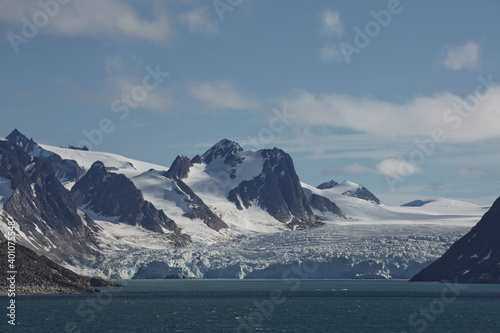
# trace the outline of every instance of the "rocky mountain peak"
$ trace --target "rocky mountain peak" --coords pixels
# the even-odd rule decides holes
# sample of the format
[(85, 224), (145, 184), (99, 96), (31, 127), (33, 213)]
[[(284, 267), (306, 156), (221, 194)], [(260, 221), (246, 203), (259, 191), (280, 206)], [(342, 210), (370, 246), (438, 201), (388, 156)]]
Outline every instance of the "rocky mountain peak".
[(113, 173), (108, 171), (102, 162), (96, 161), (92, 165), (88, 172), (75, 184), (71, 190), (71, 195), (75, 203), (83, 208), (105, 217), (118, 217), (120, 222), (123, 222), (133, 226), (140, 226), (146, 229), (163, 234), (167, 231), (171, 231), (170, 238), (175, 244), (184, 245), (191, 241), (189, 236), (181, 233), (181, 229), (176, 224), (173, 220), (166, 216), (163, 210), (159, 210), (150, 202), (145, 200), (141, 191), (137, 188), (133, 182), (124, 175)]
[(345, 195), (350, 196), (358, 198), (365, 200), (370, 201), (377, 204), (382, 204), (382, 203), (378, 197), (377, 197), (371, 192), (366, 188), (364, 186), (358, 185), (357, 189), (345, 191), (345, 192), (341, 194)]
[(224, 158), (224, 161), (226, 164), (232, 160), (237, 153), (243, 151), (243, 149), (237, 142), (226, 139), (223, 139), (216, 144), (212, 147), (206, 152), (202, 155), (203, 161), (209, 164), (214, 160), (218, 158)]
[(319, 189), (330, 189), (334, 187), (339, 184), (335, 181), (333, 180), (329, 180), (331, 181), (321, 183), (321, 184), (316, 187)]
[(252, 179), (242, 182), (235, 188), (230, 191), (228, 195), (228, 199), (235, 204), (238, 209), (249, 208), (253, 203), (257, 202), (259, 206), (280, 222), (286, 223), (291, 229), (302, 229), (314, 226), (317, 222), (301, 186), (299, 178), (296, 173), (292, 159), (287, 153), (277, 148), (265, 149), (258, 151), (264, 159), (262, 170), (260, 174)]
[(24, 150), (24, 151), (29, 153), (34, 147), (36, 143), (31, 139), (30, 139), (16, 129), (15, 129), (5, 138), (9, 141), (15, 144)]
[(376, 204), (382, 204), (379, 198), (378, 198), (371, 192), (368, 189), (361, 185), (347, 180), (342, 182), (343, 183), (338, 183), (333, 180), (325, 182), (317, 186), (318, 189), (327, 190), (332, 190), (336, 193), (361, 199), (372, 202)]
[(198, 164), (202, 163), (203, 159), (201, 155), (197, 155), (195, 156), (191, 159), (191, 163), (194, 164)]
[(168, 178), (175, 179), (182, 179), (187, 178), (189, 171), (190, 167), (194, 166), (193, 165), (193, 164), (187, 157), (182, 155), (178, 155), (170, 167), (168, 171), (165, 172), (165, 176)]
[(99, 229), (96, 224), (86, 216), (80, 215), (68, 192), (55, 176), (51, 168), (41, 159), (29, 156), (22, 148), (9, 141), (0, 141), (0, 177), (9, 181), (12, 194), (5, 202), (3, 209), (7, 215), (1, 217), (16, 221), (23, 235), (32, 235), (28, 238), (20, 237), (19, 242), (22, 244), (49, 256), (64, 261), (68, 261), (94, 255), (96, 243), (93, 233)]
[(52, 169), (57, 177), (61, 182), (78, 180), (84, 171), (78, 164), (76, 161), (68, 159), (63, 159), (56, 153), (46, 150), (36, 143), (33, 139), (29, 139), (15, 128), (6, 138), (6, 139), (20, 148), (25, 152), (34, 157), (37, 157), (49, 165)]

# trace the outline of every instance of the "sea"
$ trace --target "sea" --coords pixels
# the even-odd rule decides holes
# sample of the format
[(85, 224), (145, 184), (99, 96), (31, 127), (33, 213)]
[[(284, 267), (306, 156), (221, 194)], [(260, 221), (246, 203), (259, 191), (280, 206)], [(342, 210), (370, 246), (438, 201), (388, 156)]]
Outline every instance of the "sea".
[(119, 333), (132, 332), (282, 332), (356, 332), (461, 332), (500, 333), (500, 285), (458, 284), (452, 283), (410, 283), (406, 281), (378, 280), (219, 280), (114, 280), (125, 286), (120, 288), (102, 288), (100, 293), (74, 295), (16, 295), (16, 326), (9, 325), (7, 314), (8, 297), (0, 297), (4, 314), (0, 328), (0, 332), (115, 332)]

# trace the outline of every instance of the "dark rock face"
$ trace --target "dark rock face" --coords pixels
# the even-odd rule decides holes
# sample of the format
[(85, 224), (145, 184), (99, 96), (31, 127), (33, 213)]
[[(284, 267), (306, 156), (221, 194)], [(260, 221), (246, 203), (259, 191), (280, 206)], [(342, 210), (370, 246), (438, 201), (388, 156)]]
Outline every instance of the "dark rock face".
[(363, 186), (360, 186), (358, 189), (350, 191), (346, 191), (341, 194), (349, 196), (354, 197), (368, 201), (370, 201), (377, 204), (381, 204), (382, 202), (376, 196)]
[(181, 230), (174, 221), (167, 217), (162, 210), (156, 209), (153, 204), (144, 200), (142, 193), (125, 175), (108, 172), (102, 162), (96, 161), (91, 167), (87, 173), (73, 187), (71, 191), (71, 195), (76, 204), (103, 216), (114, 217), (119, 217), (119, 220), (134, 226), (141, 226), (147, 229), (163, 234), (163, 228), (174, 232), (171, 236), (172, 240), (181, 245), (189, 243), (191, 238), (187, 235), (181, 234)]
[(66, 146), (61, 146), (61, 148), (76, 150), (87, 151), (89, 151), (88, 147), (84, 146), (82, 147), (78, 147), (70, 145), (64, 145)]
[(31, 242), (19, 236), (19, 242), (24, 245), (57, 261), (70, 261), (74, 259), (79, 260), (91, 257), (97, 253), (97, 244), (94, 234), (99, 228), (88, 216), (81, 217), (69, 193), (58, 180), (49, 166), (38, 158), (29, 156), (22, 149), (8, 141), (0, 141), (0, 177), (10, 180), (13, 193), (5, 203), (4, 208), (5, 213), (0, 219), (1, 223), (5, 223), (9, 220), (14, 220), (26, 237), (31, 237)]
[(236, 142), (227, 139), (223, 139), (218, 143), (211, 148), (206, 152), (202, 156), (204, 162), (208, 164), (214, 160), (218, 158), (224, 158), (224, 163), (227, 165), (232, 165), (235, 161), (235, 157), (237, 153), (243, 151), (242, 147)]
[[(370, 201), (377, 204), (381, 204), (382, 202), (371, 192), (363, 186), (359, 185), (356, 189), (346, 191), (341, 194), (344, 195), (354, 197), (368, 201)], [(325, 182), (317, 186), (318, 189), (330, 189), (340, 184), (332, 180), (331, 181)]]
[(189, 205), (190, 211), (182, 215), (193, 220), (197, 218), (203, 220), (206, 225), (210, 228), (214, 230), (218, 231), (224, 228), (228, 228), (228, 225), (220, 218), (212, 212), (212, 211), (185, 183), (180, 180), (177, 180), (176, 183), (179, 189), (178, 192), (180, 194), (185, 194), (187, 197), (186, 201), (187, 201)]
[[(189, 172), (189, 168), (194, 165), (187, 157), (179, 155), (172, 164), (168, 171), (164, 172), (163, 175), (168, 178), (174, 180), (177, 188), (175, 189), (178, 194), (185, 196), (185, 201), (188, 205), (189, 209), (183, 216), (193, 219), (201, 219), (211, 229), (218, 231), (224, 228), (228, 228), (228, 226), (222, 219), (215, 215), (212, 211), (194, 192), (188, 185), (184, 183), (181, 179), (187, 178)], [(202, 157), (198, 155), (201, 164)]]
[(191, 159), (191, 163), (194, 164), (198, 164), (202, 163), (203, 159), (201, 155), (197, 155)]
[(348, 218), (345, 214), (337, 205), (327, 198), (319, 195), (313, 194), (311, 194), (309, 198), (309, 202), (311, 207), (318, 210), (322, 212), (329, 212), (333, 214), (343, 218)]
[(247, 208), (250, 207), (252, 201), (256, 200), (259, 206), (264, 209), (272, 216), (281, 222), (287, 223), (292, 228), (305, 228), (313, 226), (317, 223), (316, 219), (310, 207), (294, 168), (293, 162), (290, 156), (280, 149), (274, 148), (259, 151), (264, 159), (264, 162), (261, 174), (249, 181), (244, 181), (229, 192), (228, 199), (235, 204), (238, 209), (243, 209), (242, 204)]
[(318, 189), (328, 189), (332, 188), (337, 185), (339, 184), (333, 180), (330, 181), (326, 182), (325, 182), (317, 186)]
[(8, 140), (18, 146), (30, 155), (38, 157), (50, 166), (59, 180), (63, 182), (66, 181), (76, 181), (83, 175), (84, 171), (75, 160), (63, 159), (57, 154), (44, 149), (36, 143), (33, 139), (29, 139), (16, 129), (5, 138)]
[(223, 139), (202, 155), (202, 161), (208, 164), (212, 163), (219, 158), (228, 169), (228, 173), (231, 179), (235, 178), (238, 171), (237, 166), (243, 162), (243, 157), (239, 156), (238, 153), (243, 151), (240, 145), (236, 142), (225, 139)]
[(178, 155), (170, 167), (168, 171), (165, 172), (165, 176), (168, 178), (173, 179), (178, 179), (180, 180), (188, 177), (189, 170), (191, 166), (192, 168), (193, 164), (187, 157), (180, 155)]
[(498, 198), (490, 209), (471, 230), (471, 231), (454, 243), (450, 248), (443, 256), (427, 267), (411, 279), (412, 282), (424, 282), (448, 280), (463, 283), (500, 283), (500, 198)]
[(424, 201), (420, 200), (415, 200), (413, 201), (412, 201), (402, 205), (400, 206), (413, 207), (421, 207), (433, 201), (429, 200)]
[[(16, 277), (16, 294), (61, 294), (88, 293), (96, 291), (93, 287), (104, 287), (108, 286), (115, 287), (120, 287), (115, 283), (106, 281), (96, 277), (92, 278), (79, 275), (55, 263), (46, 257), (37, 255), (35, 252), (17, 243), (15, 249), (16, 258), (15, 267), (17, 272)], [(8, 242), (3, 242), (0, 246), (0, 269), (3, 273), (9, 271), (7, 258), (8, 254), (7, 246)], [(8, 288), (6, 279), (0, 279), (0, 294), (5, 293)]]

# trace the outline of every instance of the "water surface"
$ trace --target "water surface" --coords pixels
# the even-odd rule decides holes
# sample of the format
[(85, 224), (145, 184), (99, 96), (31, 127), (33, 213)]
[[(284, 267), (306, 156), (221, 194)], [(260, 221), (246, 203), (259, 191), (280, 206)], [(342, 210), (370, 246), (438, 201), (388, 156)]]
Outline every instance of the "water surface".
[[(404, 281), (310, 280), (120, 280), (127, 287), (121, 288), (104, 288), (102, 293), (79, 295), (54, 295), (20, 296), (16, 297), (17, 323), (15, 329), (7, 326), (7, 319), (2, 323), (0, 331), (15, 332), (315, 332), (500, 332), (500, 285), (469, 285), (408, 283)], [(7, 305), (8, 297), (1, 297), (1, 303)]]

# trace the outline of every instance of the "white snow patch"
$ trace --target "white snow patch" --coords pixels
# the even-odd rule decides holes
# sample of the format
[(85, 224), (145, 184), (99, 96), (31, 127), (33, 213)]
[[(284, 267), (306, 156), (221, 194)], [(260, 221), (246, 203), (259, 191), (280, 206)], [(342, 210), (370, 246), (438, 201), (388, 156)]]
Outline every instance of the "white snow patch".
[(477, 258), (479, 257), (477, 256), (479, 255), (475, 254), (469, 257), (472, 259)]
[(35, 230), (40, 234), (43, 235), (43, 234), (42, 230), (38, 227), (38, 225), (34, 223)]
[(490, 250), (488, 254), (483, 258), (482, 257), (482, 261), (488, 260), (492, 257), (491, 256), (493, 250)]
[(77, 209), (77, 212), (80, 217), (83, 224), (84, 225), (88, 227), (87, 220), (86, 222), (85, 216), (85, 212), (81, 211), (83, 210)]
[(64, 159), (74, 160), (86, 171), (91, 167), (94, 162), (101, 161), (106, 167), (117, 168), (111, 172), (124, 174), (126, 176), (130, 178), (138, 175), (150, 169), (163, 170), (168, 170), (168, 167), (136, 160), (115, 154), (103, 152), (87, 151), (56, 147), (47, 145), (41, 144), (42, 148), (59, 155)]
[(13, 191), (11, 187), (11, 181), (5, 178), (0, 177), (0, 207), (4, 207), (2, 206), (9, 200), (13, 193)]

